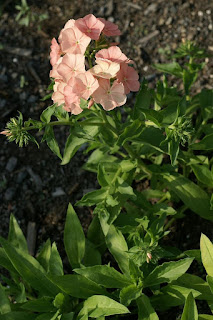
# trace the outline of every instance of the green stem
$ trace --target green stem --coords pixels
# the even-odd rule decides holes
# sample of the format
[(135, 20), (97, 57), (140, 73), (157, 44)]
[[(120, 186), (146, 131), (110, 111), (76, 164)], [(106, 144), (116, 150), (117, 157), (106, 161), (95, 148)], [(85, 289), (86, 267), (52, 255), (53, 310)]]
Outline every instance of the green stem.
[[(65, 126), (74, 126), (74, 123), (70, 121), (52, 121), (54, 122), (47, 123), (43, 123), (43, 127), (46, 127), (47, 125), (52, 126), (64, 125)], [(80, 122), (78, 123), (82, 126), (100, 126), (104, 123), (102, 122), (95, 122), (91, 123), (87, 122), (83, 123), (85, 122)], [(39, 128), (36, 126), (31, 126), (27, 127), (24, 127), (21, 129), (25, 131), (37, 129)]]
[(137, 159), (138, 163), (138, 164), (143, 171), (147, 174), (148, 174), (149, 178), (152, 174), (152, 173), (147, 167), (140, 157), (138, 157), (138, 156), (132, 149), (130, 145), (129, 146), (127, 142), (125, 142), (123, 146), (124, 148), (130, 156), (131, 158), (136, 159)]

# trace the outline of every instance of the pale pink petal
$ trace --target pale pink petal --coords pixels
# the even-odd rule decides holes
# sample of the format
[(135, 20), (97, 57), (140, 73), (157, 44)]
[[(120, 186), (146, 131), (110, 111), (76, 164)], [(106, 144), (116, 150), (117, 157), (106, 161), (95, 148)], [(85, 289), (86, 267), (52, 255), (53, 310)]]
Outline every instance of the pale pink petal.
[(129, 63), (130, 61), (122, 52), (119, 47), (115, 46), (112, 46), (107, 49), (103, 49), (96, 53), (95, 57), (98, 59), (100, 58), (110, 60), (114, 62), (120, 63), (125, 62), (125, 63)]
[(125, 104), (126, 100), (126, 96), (124, 92), (124, 87), (122, 83), (118, 83), (116, 80), (111, 87), (110, 85), (110, 81), (106, 79), (99, 79), (99, 87), (93, 94), (93, 98), (95, 102), (100, 103), (103, 107), (104, 109), (108, 111), (113, 109), (118, 106)]
[(56, 64), (55, 63), (51, 71), (50, 72), (50, 77), (55, 79), (62, 80), (62, 76), (58, 73), (58, 69), (57, 71), (59, 65), (62, 61), (62, 57), (60, 58), (59, 59)]
[(117, 36), (121, 35), (121, 33), (117, 25), (111, 22), (106, 20), (103, 18), (98, 18), (100, 21), (104, 23), (104, 26), (105, 24), (103, 31), (102, 29), (103, 34), (105, 34), (107, 36)]
[(73, 19), (69, 19), (71, 20), (68, 20), (64, 27), (61, 31), (59, 35), (58, 41), (59, 41), (60, 44), (62, 40), (62, 32), (67, 29), (70, 28), (74, 27), (75, 23), (75, 20)]
[(54, 90), (53, 95), (52, 93), (52, 98), (53, 102), (58, 104), (59, 106), (65, 103), (64, 90), (64, 89), (67, 84), (63, 82), (56, 82), (53, 88)]
[(78, 74), (79, 73), (85, 72), (85, 56), (81, 54), (72, 54), (68, 53), (63, 56), (62, 61), (59, 65), (57, 69), (58, 73), (62, 76), (64, 81), (68, 82), (70, 78)]
[(79, 74), (75, 77), (75, 82), (73, 86), (73, 92), (75, 92), (77, 94), (82, 98), (86, 100), (90, 97), (95, 90), (97, 90), (97, 89), (99, 85), (98, 81), (88, 70), (87, 72)]
[(74, 26), (74, 27), (66, 29), (62, 32), (61, 47), (62, 51), (65, 53), (84, 54), (88, 45), (90, 44), (91, 38), (90, 38), (79, 30), (78, 28)]
[(118, 63), (110, 61), (111, 60), (103, 59), (100, 58), (96, 60), (97, 65), (96, 65), (92, 68), (89, 71), (95, 76), (107, 79), (114, 78), (120, 69), (120, 65)]
[(104, 27), (104, 23), (103, 23), (92, 14), (90, 14), (81, 19), (76, 20), (75, 24), (79, 29), (80, 30), (89, 37), (94, 40), (98, 40), (102, 31)]
[(51, 50), (50, 55), (50, 62), (53, 67), (56, 64), (60, 57), (62, 52), (61, 51), (60, 45), (57, 42), (55, 38), (53, 38), (51, 42), (51, 47), (50, 45)]
[(134, 68), (127, 65), (128, 64), (122, 63), (121, 66), (120, 70), (117, 75), (117, 78), (119, 82), (123, 83), (125, 90), (125, 94), (127, 94), (131, 91), (137, 92), (139, 90), (140, 86), (140, 84), (138, 80), (139, 78), (138, 74)]

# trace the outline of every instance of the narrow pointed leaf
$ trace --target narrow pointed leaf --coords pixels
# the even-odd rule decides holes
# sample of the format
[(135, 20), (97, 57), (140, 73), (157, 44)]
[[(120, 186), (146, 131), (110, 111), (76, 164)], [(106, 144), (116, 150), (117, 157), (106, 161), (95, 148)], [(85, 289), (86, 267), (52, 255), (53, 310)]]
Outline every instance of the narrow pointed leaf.
[(116, 270), (114, 268), (107, 265), (102, 265), (100, 266), (96, 266), (84, 268), (76, 269), (74, 269), (75, 272), (93, 281), (98, 284), (103, 286), (107, 288), (122, 288), (127, 286), (132, 283), (131, 279), (127, 278), (127, 277)]
[(70, 263), (73, 268), (78, 267), (80, 264), (84, 256), (85, 250), (85, 236), (79, 220), (77, 215), (74, 210), (71, 204), (69, 204), (67, 212), (66, 223), (65, 221), (64, 239), (64, 243), (66, 252)]
[(187, 297), (183, 312), (181, 319), (182, 320), (198, 320), (198, 313), (196, 304), (192, 293), (189, 293), (188, 297)]
[(138, 311), (138, 320), (159, 320), (158, 316), (152, 306), (148, 297), (144, 294), (143, 293), (141, 297), (137, 299)]
[(147, 287), (157, 285), (166, 282), (170, 282), (177, 279), (187, 271), (191, 264), (193, 260), (193, 258), (187, 258), (177, 261), (167, 262), (162, 264), (162, 265), (156, 267), (146, 278), (144, 282), (144, 287)]

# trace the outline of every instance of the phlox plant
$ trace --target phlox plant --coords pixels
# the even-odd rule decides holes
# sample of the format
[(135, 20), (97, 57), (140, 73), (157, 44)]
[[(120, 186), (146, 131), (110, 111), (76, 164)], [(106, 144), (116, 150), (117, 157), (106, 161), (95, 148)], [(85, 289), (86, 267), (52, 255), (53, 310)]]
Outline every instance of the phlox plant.
[[(206, 52), (191, 42), (185, 42), (178, 48), (171, 63), (153, 65), (162, 75), (162, 80), (158, 81), (155, 89), (150, 89), (145, 79), (139, 83), (134, 61), (126, 57), (115, 43), (110, 42), (109, 37), (119, 35), (120, 31), (115, 24), (91, 14), (77, 20), (70, 19), (61, 31), (58, 40), (52, 39), (50, 58), (52, 66), (50, 92), (44, 99), (52, 99), (54, 103), (42, 112), (40, 121), (31, 119), (24, 121), (22, 113), (8, 122), (3, 132), (10, 141), (16, 141), (21, 147), (31, 141), (39, 144), (32, 132), (39, 130), (43, 135), (42, 139), (61, 160), (61, 165), (66, 165), (84, 144), (86, 160), (83, 169), (96, 173), (100, 188), (86, 194), (74, 205), (92, 207), (93, 218), (85, 235), (73, 206), (69, 203), (64, 232), (64, 244), (70, 267), (70, 274), (64, 274), (62, 261), (55, 243), (47, 241), (35, 257), (29, 255), (25, 238), (15, 219), (11, 216), (8, 240), (0, 238), (0, 265), (9, 271), (10, 277), (2, 276), (2, 284), (0, 288), (0, 319), (83, 320), (90, 318), (104, 319), (109, 316), (113, 319), (137, 318), (141, 320), (165, 319), (166, 312), (173, 307), (176, 319), (204, 320), (213, 318), (213, 245), (205, 235), (201, 235), (201, 250), (195, 249), (182, 252), (180, 248), (166, 246), (164, 239), (170, 232), (170, 226), (190, 213), (196, 218), (213, 220), (213, 203), (212, 190), (213, 186), (212, 161), (213, 137), (213, 90), (206, 89), (195, 93), (193, 86), (200, 72), (205, 66)], [(70, 126), (70, 132), (62, 153), (54, 133), (54, 126)], [(202, 263), (208, 275), (206, 282), (201, 271), (194, 274), (186, 273), (192, 263), (202, 269)], [(134, 106), (126, 103), (129, 91), (137, 92)], [(205, 311), (198, 314), (199, 300), (205, 300)], [(179, 86), (171, 86), (166, 75), (172, 75), (173, 83), (178, 79)], [(110, 257), (109, 264), (102, 264), (102, 258)], [(148, 186), (145, 190), (144, 183)]]

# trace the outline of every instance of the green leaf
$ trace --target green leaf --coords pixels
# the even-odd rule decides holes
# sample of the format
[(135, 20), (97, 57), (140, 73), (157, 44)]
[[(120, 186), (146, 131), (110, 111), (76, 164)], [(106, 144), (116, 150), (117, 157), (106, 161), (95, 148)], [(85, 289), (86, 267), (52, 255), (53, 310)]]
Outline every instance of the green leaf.
[[(186, 273), (180, 277), (175, 281), (172, 282), (172, 284), (187, 288), (191, 290), (195, 290), (198, 292), (200, 292), (200, 295), (198, 297), (199, 300), (211, 300), (213, 297), (210, 289), (207, 282), (205, 281), (201, 278), (195, 275), (193, 275)], [(193, 293), (194, 297), (196, 297), (194, 291)]]
[(194, 72), (190, 72), (189, 70), (185, 69), (183, 71), (183, 82), (186, 95), (189, 95), (189, 92), (191, 87), (196, 80), (197, 78), (198, 73), (196, 71)]
[(143, 83), (142, 81), (141, 87), (138, 93), (137, 92), (136, 101), (134, 106), (133, 117), (134, 119), (138, 119), (140, 117), (141, 113), (141, 109), (147, 109), (150, 107), (152, 96), (151, 91), (148, 87), (147, 83), (144, 81)]
[(103, 188), (93, 191), (90, 192), (83, 196), (82, 199), (75, 204), (77, 206), (91, 206), (96, 205), (101, 202), (105, 200), (108, 194), (109, 190), (109, 188), (107, 187), (103, 187)]
[(173, 191), (184, 203), (184, 204), (197, 214), (206, 219), (211, 220), (213, 221), (213, 211), (210, 210), (210, 199), (207, 193), (197, 185), (188, 179), (179, 174), (173, 175), (169, 174), (171, 175), (163, 175), (163, 178), (168, 182), (167, 187)]
[(38, 255), (36, 259), (47, 272), (49, 271), (49, 263), (51, 252), (51, 244), (49, 239), (48, 239), (42, 248)]
[(195, 301), (192, 293), (189, 293), (188, 297), (187, 297), (183, 312), (181, 319), (182, 320), (198, 320), (198, 313)]
[(54, 114), (56, 106), (54, 103), (52, 106), (50, 106), (43, 111), (40, 117), (41, 121), (45, 123), (49, 123), (53, 114)]
[(116, 229), (114, 225), (111, 225), (107, 234), (106, 239), (106, 243), (109, 250), (114, 257), (117, 262), (119, 266), (119, 267), (123, 273), (128, 275), (129, 273), (129, 266), (128, 251), (128, 247), (126, 241), (124, 237), (120, 231)]
[(199, 249), (191, 249), (193, 250), (188, 250), (184, 252), (188, 257), (194, 257), (197, 261), (197, 262), (201, 263), (201, 253)]
[(6, 251), (2, 248), (0, 248), (0, 266), (1, 266), (7, 270), (15, 274), (17, 272), (15, 268), (14, 269), (13, 265), (5, 252)]
[[(213, 294), (213, 277), (212, 277), (208, 275), (207, 277), (207, 281), (211, 291)], [(213, 300), (213, 296), (212, 294), (212, 298)]]
[(202, 262), (207, 273), (209, 275), (212, 277), (213, 277), (213, 246), (212, 242), (208, 239), (208, 237), (203, 234), (201, 234), (200, 245)]
[(199, 181), (205, 185), (210, 186), (208, 187), (213, 187), (213, 173), (209, 170), (207, 165), (205, 165), (191, 164), (192, 169), (195, 175), (198, 180)]
[(56, 284), (62, 291), (70, 295), (70, 296), (82, 299), (85, 299), (95, 294), (107, 294), (105, 290), (98, 285), (92, 281), (80, 275), (71, 274), (73, 275), (55, 276), (49, 276), (52, 282)]
[(55, 313), (50, 312), (52, 313), (44, 313), (38, 316), (37, 316), (35, 320), (58, 320), (59, 311), (58, 311)]
[(82, 261), (82, 264), (87, 267), (93, 266), (96, 265), (101, 265), (101, 255), (99, 251), (97, 250), (95, 245), (87, 239), (84, 240), (86, 240), (85, 245), (85, 252), (84, 257)]
[(67, 212), (66, 223), (65, 221), (64, 238), (64, 243), (66, 252), (70, 263), (73, 268), (78, 267), (80, 264), (84, 256), (85, 250), (85, 236), (79, 220), (77, 215), (74, 210), (71, 204), (69, 204)]
[(93, 281), (98, 284), (107, 288), (123, 288), (127, 286), (132, 283), (131, 279), (127, 278), (127, 277), (116, 270), (114, 268), (107, 265), (102, 265), (98, 266), (99, 265), (85, 268), (78, 269), (74, 269), (75, 272)]
[(154, 67), (155, 68), (160, 71), (165, 73), (174, 75), (178, 77), (178, 78), (182, 78), (183, 72), (183, 71), (180, 65), (176, 62), (171, 62), (173, 63), (163, 64), (158, 64), (158, 63), (153, 65)]
[(63, 269), (63, 264), (61, 258), (57, 249), (57, 247), (55, 241), (52, 245), (51, 253), (49, 263), (49, 273), (53, 275), (59, 275), (59, 276), (64, 274)]
[(213, 142), (213, 132), (212, 134), (206, 135), (200, 142), (192, 144), (189, 147), (193, 150), (211, 150), (213, 149), (213, 145), (212, 140)]
[(198, 316), (198, 320), (213, 320), (213, 315), (211, 315), (199, 314)]
[(67, 314), (63, 314), (61, 318), (61, 320), (73, 320), (74, 316), (74, 312), (71, 312)]
[(28, 253), (28, 248), (26, 240), (23, 233), (18, 224), (17, 221), (13, 215), (11, 213), (10, 220), (9, 233), (8, 237), (8, 241), (15, 247), (20, 249), (24, 252)]
[(70, 162), (71, 159), (82, 145), (87, 142), (87, 139), (83, 138), (79, 138), (73, 135), (73, 132), (71, 132), (66, 142), (65, 148), (63, 156), (62, 163), (60, 164), (64, 165)]
[(42, 142), (45, 141), (46, 141), (47, 144), (52, 152), (55, 154), (62, 160), (62, 156), (61, 155), (59, 146), (57, 141), (56, 141), (53, 129), (53, 127), (49, 125), (48, 124), (45, 128), (44, 137), (43, 135)]
[(135, 284), (132, 284), (128, 286), (123, 288), (120, 292), (120, 301), (123, 305), (127, 306), (134, 300), (135, 300), (140, 297), (142, 293), (142, 289), (137, 287)]
[(117, 144), (121, 146), (125, 144), (125, 142), (130, 141), (134, 138), (138, 137), (141, 133), (143, 129), (142, 124), (141, 126), (141, 121), (138, 119), (137, 119), (125, 128), (121, 135), (120, 135), (118, 139)]
[(143, 293), (141, 297), (137, 299), (138, 311), (138, 320), (159, 320), (158, 316), (152, 306), (148, 297), (144, 294)]
[(187, 258), (177, 261), (167, 262), (162, 264), (162, 265), (156, 267), (145, 279), (144, 283), (144, 287), (148, 287), (160, 284), (166, 282), (172, 282), (170, 281), (175, 280), (178, 278), (186, 272), (190, 266), (193, 260), (193, 258)]
[(0, 237), (0, 242), (12, 264), (24, 280), (25, 280), (35, 289), (48, 296), (55, 296), (60, 290), (48, 279), (45, 271), (38, 261), (28, 254), (23, 253), (20, 249), (16, 248), (4, 239)]
[(198, 298), (198, 300), (200, 296), (200, 292), (193, 289), (189, 288), (182, 287), (177, 285), (170, 284), (162, 288), (160, 293), (154, 296), (152, 296), (151, 301), (153, 306), (158, 309), (158, 310), (163, 311), (170, 309), (172, 307), (183, 305), (189, 293), (192, 292), (194, 297)]
[(0, 315), (0, 320), (32, 320), (36, 319), (36, 315), (31, 313), (26, 312), (12, 311), (14, 312), (10, 312), (3, 315)]
[(83, 307), (79, 313), (77, 319), (85, 319), (85, 315), (87, 317), (96, 318), (113, 315), (118, 314), (122, 314), (129, 313), (129, 311), (126, 307), (114, 300), (105, 296), (99, 295), (94, 295), (86, 300), (84, 303)]
[(21, 308), (27, 310), (37, 312), (56, 312), (56, 310), (52, 303), (52, 300), (46, 297), (41, 297), (43, 298), (37, 298), (36, 300), (28, 301), (21, 306)]
[(170, 156), (171, 164), (174, 166), (179, 153), (179, 141), (171, 140), (168, 143), (168, 152)]
[(0, 314), (5, 314), (11, 311), (10, 303), (9, 299), (6, 294), (5, 291), (4, 287), (0, 284)]

